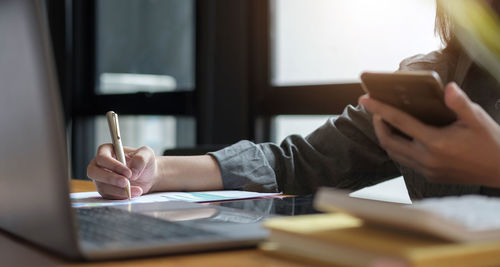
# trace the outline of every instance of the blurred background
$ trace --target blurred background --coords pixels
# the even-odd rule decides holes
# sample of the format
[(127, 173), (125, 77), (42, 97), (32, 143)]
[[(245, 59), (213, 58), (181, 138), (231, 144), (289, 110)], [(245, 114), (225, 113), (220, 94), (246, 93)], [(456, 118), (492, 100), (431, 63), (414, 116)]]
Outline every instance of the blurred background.
[(246, 139), (258, 142), (278, 142), (290, 134), (306, 135), (319, 126), (329, 117), (339, 115), (347, 104), (355, 104), (358, 96), (362, 94), (358, 77), (362, 71), (395, 71), (403, 58), (440, 49), (440, 41), (434, 34), (435, 0), (141, 0), (46, 0), (64, 104), (72, 160), (73, 178), (86, 178), (86, 165), (95, 154), (98, 144), (111, 142), (104, 115), (107, 110), (114, 110), (119, 114), (124, 145), (135, 147), (150, 145), (159, 156), (166, 151), (200, 148), (214, 148)]

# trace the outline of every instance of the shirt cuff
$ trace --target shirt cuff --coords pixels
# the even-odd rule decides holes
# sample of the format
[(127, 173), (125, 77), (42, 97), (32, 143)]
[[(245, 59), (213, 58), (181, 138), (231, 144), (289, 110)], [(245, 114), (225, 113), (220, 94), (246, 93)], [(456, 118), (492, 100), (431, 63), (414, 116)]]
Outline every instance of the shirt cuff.
[(224, 189), (253, 191), (260, 192), (279, 192), (278, 186), (276, 180), (276, 174), (261, 147), (249, 141), (241, 141), (235, 144), (218, 151), (207, 153), (215, 158), (219, 165), (222, 177)]

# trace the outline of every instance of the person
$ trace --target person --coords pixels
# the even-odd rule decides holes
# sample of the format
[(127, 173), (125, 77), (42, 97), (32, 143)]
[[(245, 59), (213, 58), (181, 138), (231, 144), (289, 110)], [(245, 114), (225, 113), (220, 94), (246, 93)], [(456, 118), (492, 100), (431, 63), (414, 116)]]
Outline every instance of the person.
[[(117, 199), (127, 198), (124, 190), (126, 179), (131, 179), (133, 197), (156, 191), (189, 191), (231, 189), (294, 194), (306, 194), (314, 192), (320, 185), (355, 190), (403, 175), (411, 199), (451, 195), (475, 194), (500, 195), (500, 89), (498, 82), (469, 59), (455, 39), (450, 21), (438, 6), (436, 20), (436, 31), (443, 41), (445, 48), (425, 55), (419, 55), (402, 60), (399, 70), (433, 70), (439, 73), (443, 81), (447, 83), (445, 90), (445, 104), (457, 114), (457, 121), (448, 126), (439, 128), (426, 125), (401, 111), (365, 96), (360, 97), (358, 107), (347, 106), (341, 116), (330, 120), (306, 137), (291, 135), (279, 144), (269, 143), (256, 144), (249, 141), (242, 141), (223, 149), (206, 155), (182, 157), (155, 156), (151, 148), (143, 147), (138, 149), (126, 148), (127, 166), (114, 159), (112, 144), (100, 145), (95, 158), (90, 163), (87, 170), (88, 177), (94, 181), (98, 191), (104, 198)], [(408, 139), (393, 133), (386, 122), (412, 138)]]

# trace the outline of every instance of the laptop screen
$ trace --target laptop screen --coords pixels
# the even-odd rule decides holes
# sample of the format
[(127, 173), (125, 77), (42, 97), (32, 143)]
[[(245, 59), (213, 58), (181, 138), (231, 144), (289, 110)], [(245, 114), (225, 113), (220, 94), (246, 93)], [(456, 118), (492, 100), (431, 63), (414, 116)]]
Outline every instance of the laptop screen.
[(0, 206), (0, 228), (45, 247), (70, 256), (77, 252), (68, 195), (68, 174), (64, 129), (62, 123), (61, 104), (59, 99), (46, 20), (42, 1), (22, 0), (2, 0), (0, 4), (0, 133)]

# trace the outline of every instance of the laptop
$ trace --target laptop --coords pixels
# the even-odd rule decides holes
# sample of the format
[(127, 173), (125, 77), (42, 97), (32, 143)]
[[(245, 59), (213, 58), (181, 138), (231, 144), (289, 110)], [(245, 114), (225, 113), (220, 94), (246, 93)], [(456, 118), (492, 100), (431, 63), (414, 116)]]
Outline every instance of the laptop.
[(1, 0), (0, 5), (0, 158), (0, 229), (71, 259), (106, 259), (251, 246), (264, 239), (269, 232), (260, 227), (260, 223), (267, 215), (224, 207), (183, 202), (154, 203), (129, 206), (119, 206), (100, 208), (72, 208), (69, 196), (69, 177), (66, 142), (59, 94), (43, 2), (31, 0)]

